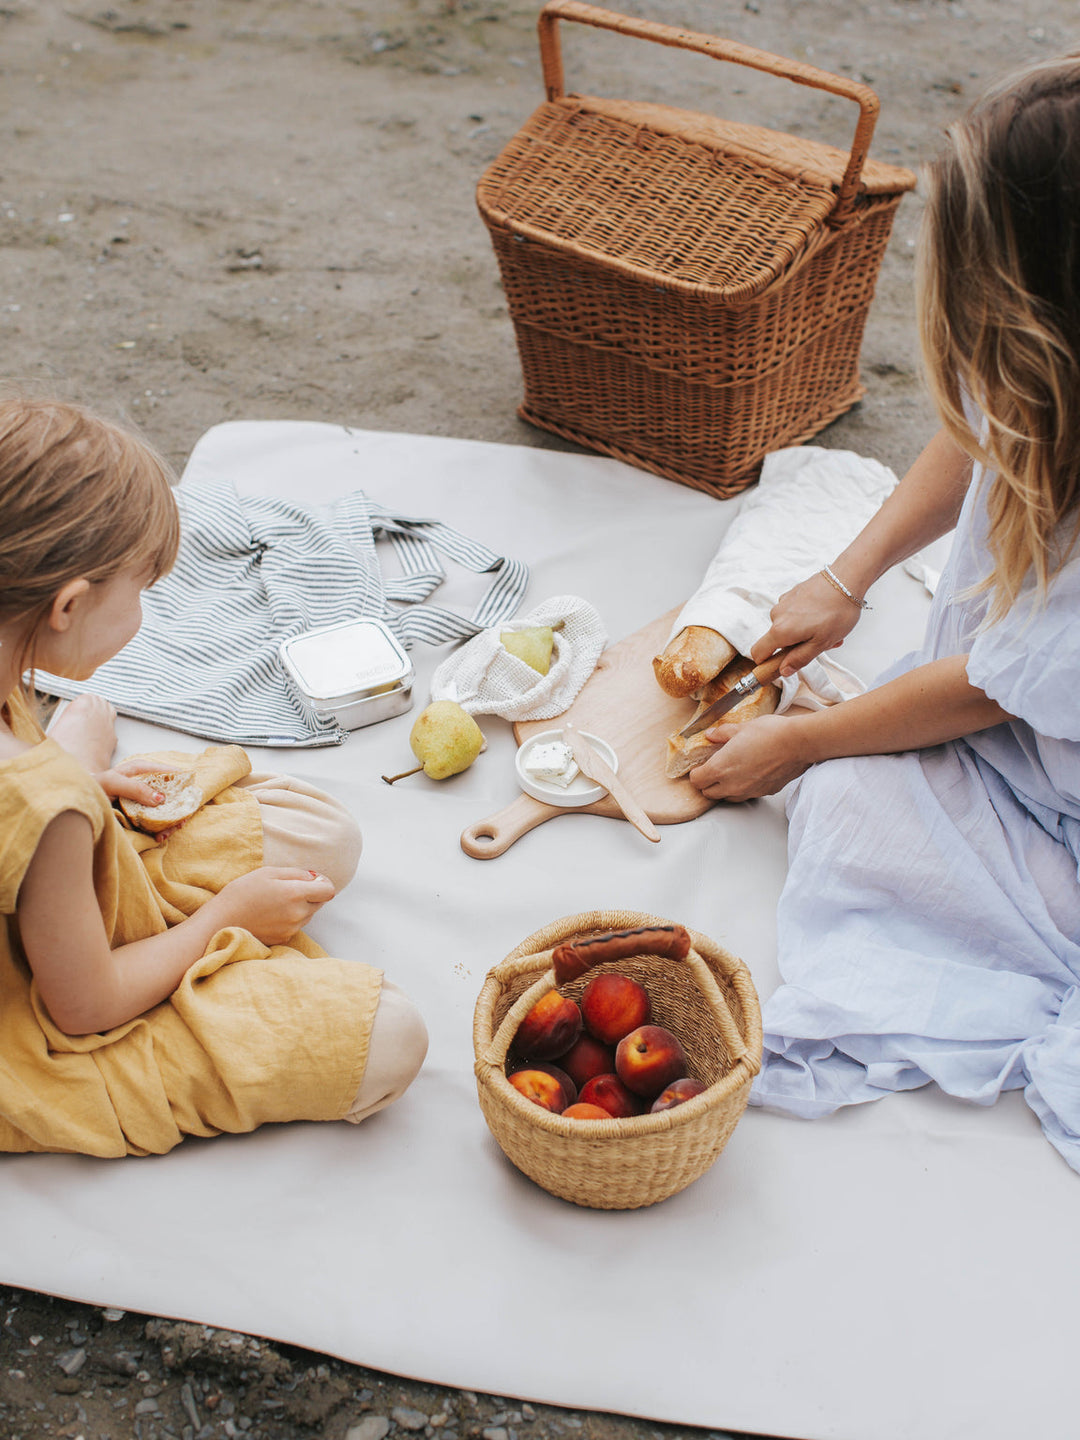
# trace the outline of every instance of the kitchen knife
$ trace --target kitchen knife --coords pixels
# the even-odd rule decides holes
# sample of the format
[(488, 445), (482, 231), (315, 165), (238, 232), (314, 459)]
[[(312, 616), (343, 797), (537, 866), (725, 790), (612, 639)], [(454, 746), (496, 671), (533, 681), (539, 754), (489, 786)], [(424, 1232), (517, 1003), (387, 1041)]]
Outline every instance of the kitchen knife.
[(754, 694), (765, 685), (777, 678), (782, 664), (790, 652), (797, 647), (793, 645), (780, 650), (741, 679), (729, 690), (679, 732), (681, 737), (688, 738), (709, 728), (720, 721), (725, 714), (746, 698)]
[(604, 787), (626, 818), (650, 841), (659, 842), (661, 836), (655, 825), (621, 780), (583, 736), (572, 724), (566, 723), (562, 729), (563, 739), (570, 748), (579, 767), (586, 776)]

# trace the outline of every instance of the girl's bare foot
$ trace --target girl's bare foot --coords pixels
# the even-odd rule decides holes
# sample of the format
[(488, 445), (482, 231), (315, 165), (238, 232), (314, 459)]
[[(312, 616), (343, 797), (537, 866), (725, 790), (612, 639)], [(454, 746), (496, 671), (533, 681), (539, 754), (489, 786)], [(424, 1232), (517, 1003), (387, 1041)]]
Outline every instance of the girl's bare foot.
[(109, 768), (116, 745), (116, 711), (110, 702), (95, 694), (84, 694), (74, 698), (54, 719), (47, 729), (47, 735), (75, 758), (91, 773), (95, 775)]

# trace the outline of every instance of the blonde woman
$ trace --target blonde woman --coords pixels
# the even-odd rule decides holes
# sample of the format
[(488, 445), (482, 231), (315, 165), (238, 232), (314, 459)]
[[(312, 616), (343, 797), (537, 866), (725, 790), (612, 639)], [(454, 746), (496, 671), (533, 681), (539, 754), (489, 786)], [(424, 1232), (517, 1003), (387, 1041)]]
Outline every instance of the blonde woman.
[[(186, 1136), (249, 1131), (268, 1121), (364, 1118), (397, 1098), (418, 1072), (426, 1049), (426, 1028), (409, 1001), (371, 965), (328, 958), (300, 929), (352, 877), (360, 852), (360, 832), (343, 806), (298, 781), (252, 774), (248, 757), (235, 746), (111, 765), (115, 739), (112, 707), (88, 695), (73, 703), (47, 739), (36, 720), (23, 675), (34, 667), (85, 680), (132, 637), (140, 623), (140, 593), (171, 568), (180, 534), (168, 467), (141, 439), (73, 405), (18, 397), (0, 400), (0, 1037), (0, 1151), (77, 1151), (103, 1157), (166, 1152)], [(191, 767), (205, 802), (180, 828), (155, 837), (133, 828), (110, 803), (121, 796), (154, 807), (164, 796), (144, 777), (178, 762)]]
[(711, 732), (720, 748), (689, 777), (708, 797), (742, 799), (776, 792), (789, 782), (790, 870), (778, 911), (782, 986), (765, 1007), (768, 1054), (755, 1099), (808, 1117), (934, 1080), (953, 1093), (987, 1104), (1003, 1089), (1024, 1087), (1052, 1142), (1080, 1170), (1080, 552), (1080, 57), (1067, 57), (1033, 66), (996, 88), (950, 131), (947, 150), (929, 170), (920, 249), (919, 315), (924, 362), (943, 428), (857, 540), (818, 574), (782, 597), (753, 653), (756, 661), (793, 642), (792, 669), (840, 642), (859, 618), (868, 587), (890, 566), (956, 526), (951, 555), (933, 604), (923, 648), (895, 664), (865, 696), (802, 718), (772, 717)]

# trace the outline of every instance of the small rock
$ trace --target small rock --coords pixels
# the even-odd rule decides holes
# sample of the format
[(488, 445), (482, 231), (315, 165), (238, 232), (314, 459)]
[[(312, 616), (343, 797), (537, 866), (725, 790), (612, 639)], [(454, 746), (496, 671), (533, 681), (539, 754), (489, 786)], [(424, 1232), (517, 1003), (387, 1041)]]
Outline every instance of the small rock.
[(182, 1407), (195, 1432), (199, 1432), (202, 1428), (202, 1421), (194, 1397), (191, 1385), (185, 1381), (180, 1390), (180, 1398)]
[(528, 1403), (524, 1403), (521, 1408), (521, 1414), (524, 1420), (529, 1421), (535, 1420), (537, 1411)]
[(133, 1357), (125, 1351), (118, 1351), (104, 1359), (103, 1364), (111, 1371), (121, 1376), (133, 1377), (136, 1373), (138, 1367)]
[(346, 1436), (346, 1440), (383, 1440), (390, 1430), (390, 1423), (386, 1416), (378, 1415), (367, 1415), (359, 1423), (348, 1430)]
[(55, 1382), (53, 1389), (55, 1393), (69, 1395), (77, 1393), (82, 1388), (82, 1382), (75, 1377), (71, 1377), (65, 1376)]
[(160, 1407), (156, 1398), (150, 1397), (139, 1400), (134, 1407), (134, 1415), (143, 1415), (159, 1413)]
[[(391, 1411), (392, 1418), (401, 1428), (411, 1431), (416, 1431), (424, 1429), (428, 1423), (427, 1415), (417, 1410), (404, 1407), (396, 1407)], [(505, 1437), (499, 1437), (499, 1440), (505, 1440)]]
[(80, 1347), (69, 1351), (58, 1357), (56, 1363), (68, 1377), (76, 1376), (86, 1362), (87, 1354), (85, 1348)]
[(506, 1429), (500, 1426), (483, 1428), (482, 1433), (483, 1440), (509, 1440), (508, 1433)]

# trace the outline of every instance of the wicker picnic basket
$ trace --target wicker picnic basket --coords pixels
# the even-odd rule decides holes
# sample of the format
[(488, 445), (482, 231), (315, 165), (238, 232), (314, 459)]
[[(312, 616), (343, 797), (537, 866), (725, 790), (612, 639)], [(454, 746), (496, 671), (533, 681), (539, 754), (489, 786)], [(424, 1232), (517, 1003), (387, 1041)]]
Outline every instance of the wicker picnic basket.
[[(476, 1005), (474, 1021), (475, 1070), (481, 1109), (498, 1144), (515, 1166), (552, 1194), (589, 1208), (630, 1209), (651, 1205), (682, 1190), (714, 1164), (746, 1106), (752, 1079), (761, 1066), (762, 1035), (759, 1005), (752, 979), (743, 962), (703, 935), (654, 916), (626, 911), (595, 911), (559, 919), (530, 936), (488, 974)], [(562, 993), (577, 1000), (593, 975), (607, 970), (627, 975), (645, 985), (652, 1001), (653, 1021), (674, 1031), (686, 1049), (692, 1074), (709, 1087), (701, 1094), (666, 1112), (606, 1121), (577, 1121), (549, 1112), (520, 1095), (505, 1076), (508, 1051), (520, 1021), (540, 996), (557, 985)], [(623, 958), (605, 959), (613, 943)]]
[[(766, 452), (810, 438), (864, 394), (857, 367), (865, 322), (897, 205), (916, 180), (911, 171), (866, 159), (879, 102), (868, 86), (734, 42), (623, 16), (573, 0), (550, 0), (539, 16), (540, 50), (547, 97), (478, 182), (477, 203), (492, 238), (516, 335), (526, 391), (519, 415), (568, 439), (722, 498), (755, 480)], [(855, 101), (860, 111), (851, 151), (671, 106), (565, 94), (557, 21), (575, 21), (757, 69)]]

